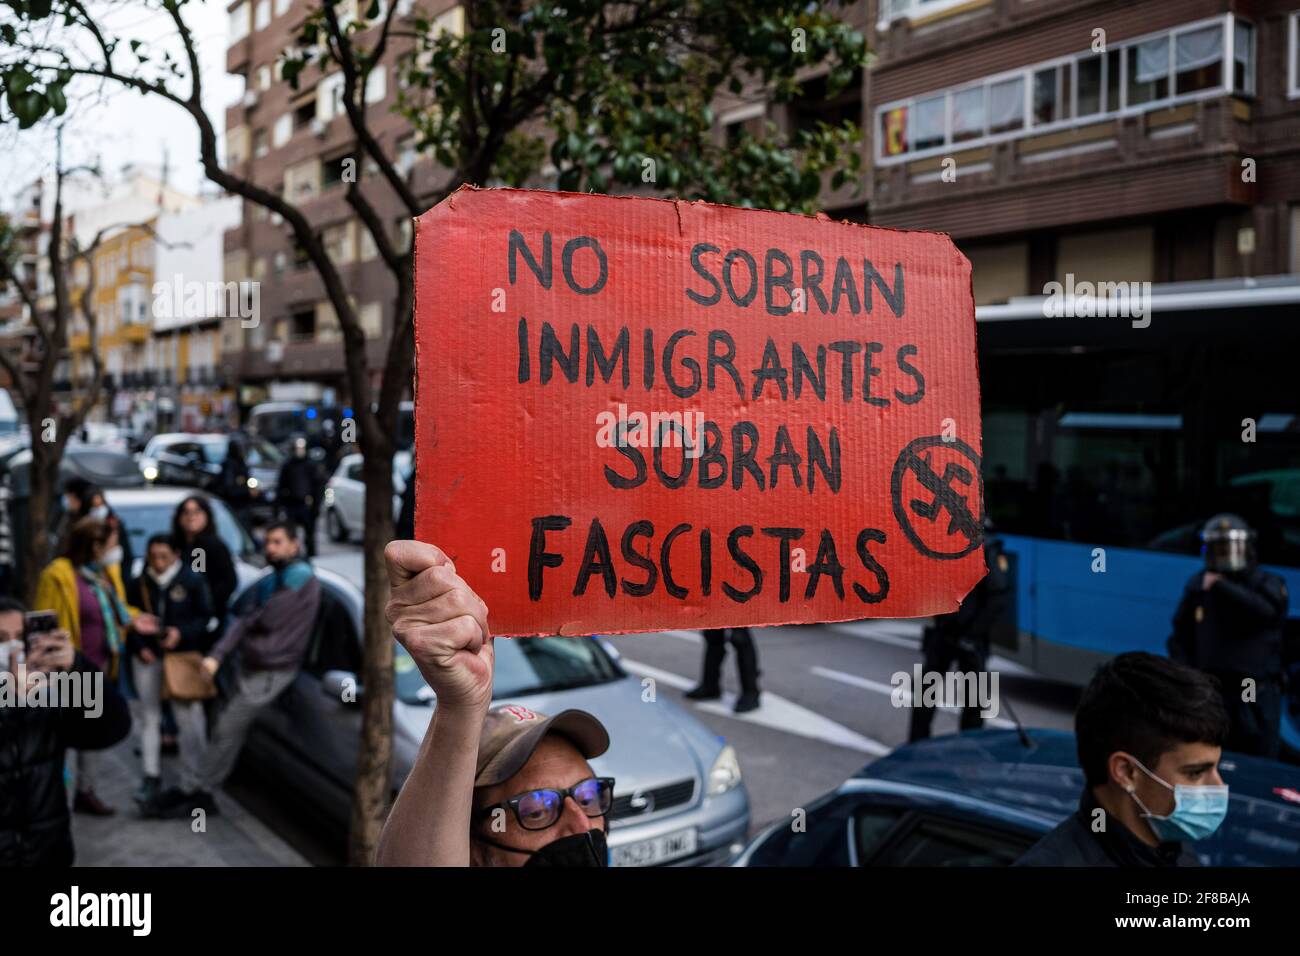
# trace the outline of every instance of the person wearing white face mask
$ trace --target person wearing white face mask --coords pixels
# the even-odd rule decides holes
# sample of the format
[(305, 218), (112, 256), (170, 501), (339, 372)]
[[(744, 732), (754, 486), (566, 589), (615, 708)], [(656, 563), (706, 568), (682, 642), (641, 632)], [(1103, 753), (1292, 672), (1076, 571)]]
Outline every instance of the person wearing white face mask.
[(1211, 677), (1180, 663), (1143, 652), (1122, 653), (1102, 666), (1083, 693), (1075, 717), (1079, 761), (1086, 777), (1078, 810), (1017, 859), (1015, 866), (1097, 866), (1142, 867), (1197, 866), (1199, 861), (1189, 844), (1209, 837), (1220, 827), (1229, 810), (1229, 789), (1218, 772), (1223, 743), (1229, 734), (1229, 721), (1217, 684)]
[(91, 485), (86, 487), (82, 506), (79, 517), (93, 517), (108, 524), (116, 533), (116, 541), (105, 556), (104, 561), (105, 566), (117, 565), (124, 578), (133, 566), (133, 555), (130, 548), (128, 531), (118, 515), (108, 505), (102, 490), (95, 486)]
[(161, 763), (164, 697), (169, 697), (179, 730), (181, 766), (180, 786), (187, 791), (197, 790), (199, 761), (207, 743), (203, 700), (215, 695), (215, 688), (200, 670), (200, 659), (212, 643), (206, 628), (214, 610), (205, 578), (181, 561), (175, 542), (167, 534), (156, 534), (148, 542), (143, 573), (127, 583), (126, 595), (129, 603), (159, 616), (159, 633), (149, 637), (132, 630), (127, 642), (133, 679), (139, 702), (143, 782), (134, 797), (145, 817), (159, 814), (162, 789)]
[[(108, 523), (86, 516), (71, 526), (64, 551), (40, 573), (34, 603), (35, 608), (54, 612), (61, 630), (67, 631), (74, 649), (105, 674), (109, 681), (120, 684), (127, 697), (132, 696), (129, 669), (120, 666), (130, 631), (149, 637), (159, 634), (159, 619), (128, 605), (118, 564), (107, 561), (119, 535)], [(77, 792), (73, 810), (105, 816), (113, 812), (95, 793), (98, 770), (97, 755), (78, 751)]]

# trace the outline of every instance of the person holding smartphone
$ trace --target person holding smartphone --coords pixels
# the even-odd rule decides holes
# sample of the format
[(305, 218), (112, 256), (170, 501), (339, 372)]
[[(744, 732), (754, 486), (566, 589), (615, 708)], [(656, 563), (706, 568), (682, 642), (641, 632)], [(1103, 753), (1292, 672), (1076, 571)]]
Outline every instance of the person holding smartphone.
[[(97, 750), (115, 745), (130, 732), (130, 717), (127, 705), (109, 681), (103, 679), (99, 710), (62, 706), (24, 707), (0, 706), (0, 846), (0, 866), (71, 866), (74, 852), (63, 772), (66, 749)], [(0, 680), (17, 681), (25, 688), (33, 674), (73, 671), (94, 675), (96, 668), (73, 649), (68, 633), (57, 628), (57, 617), (51, 610), (27, 615), (23, 606), (15, 600), (0, 597)]]

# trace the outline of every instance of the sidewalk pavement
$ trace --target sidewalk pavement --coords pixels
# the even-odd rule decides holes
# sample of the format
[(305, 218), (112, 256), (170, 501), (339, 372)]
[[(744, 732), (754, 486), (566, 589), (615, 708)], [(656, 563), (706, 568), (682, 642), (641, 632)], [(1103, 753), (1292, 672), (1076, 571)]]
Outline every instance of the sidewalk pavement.
[[(207, 814), (203, 832), (195, 832), (199, 823), (188, 818), (176, 820), (141, 819), (131, 795), (141, 781), (140, 762), (134, 751), (139, 739), (134, 732), (115, 747), (102, 752), (102, 784), (97, 791), (101, 799), (118, 810), (113, 817), (95, 817), (74, 813), (72, 827), (77, 866), (308, 866), (309, 862), (224, 792), (217, 794), (221, 814)], [(163, 757), (164, 786), (175, 779), (174, 758)], [(73, 755), (69, 751), (68, 764), (74, 765)]]

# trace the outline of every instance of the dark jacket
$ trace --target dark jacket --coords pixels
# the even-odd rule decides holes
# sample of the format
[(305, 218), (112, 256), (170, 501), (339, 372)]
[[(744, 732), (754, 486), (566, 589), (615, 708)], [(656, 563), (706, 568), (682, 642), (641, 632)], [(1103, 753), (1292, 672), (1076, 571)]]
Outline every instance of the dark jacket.
[(277, 486), (277, 499), (283, 506), (309, 506), (315, 508), (319, 506), (321, 484), (316, 466), (308, 457), (291, 457), (281, 466)]
[(193, 569), (194, 549), (202, 549), (204, 556), (204, 567), (203, 576), (207, 583), (212, 605), (212, 615), (223, 621), (228, 610), (229, 602), (238, 586), (238, 577), (230, 550), (215, 532), (205, 531), (191, 541), (184, 541), (179, 544), (181, 560), (189, 569)]
[(1282, 673), (1282, 632), (1288, 608), (1287, 591), (1283, 579), (1257, 567), (1234, 576), (1222, 576), (1207, 590), (1201, 587), (1202, 571), (1188, 581), (1173, 619), (1173, 632), (1166, 644), (1172, 659), (1215, 674), (1254, 678), (1261, 681), (1279, 681)]
[(1122, 867), (1127, 868), (1200, 866), (1199, 859), (1181, 842), (1168, 842), (1152, 847), (1140, 840), (1119, 820), (1109, 820), (1104, 832), (1093, 831), (1094, 812), (1098, 807), (1090, 791), (1085, 788), (1078, 810), (1037, 842), (1012, 865), (1019, 866)]
[(967, 638), (986, 645), (993, 627), (1005, 609), (1011, 584), (1009, 565), (1000, 539), (991, 536), (985, 540), (984, 555), (988, 572), (962, 602), (956, 611), (935, 618), (934, 631), (945, 639), (955, 640)]
[(233, 505), (238, 505), (247, 501), (250, 496), (247, 482), (249, 470), (241, 452), (232, 444), (223, 463), (218, 483), (218, 491), (225, 500)]
[(314, 626), (320, 600), (320, 585), (309, 564), (299, 559), (262, 577), (253, 587), (253, 606), (234, 620), (226, 633), (208, 653), (222, 662), (237, 648), (241, 650), (241, 666), (249, 671), (295, 669), (300, 667)]
[(413, 470), (408, 478), (401, 499), (401, 505), (395, 529), (395, 537), (400, 540), (414, 540), (415, 474)]
[[(65, 749), (94, 750), (110, 747), (128, 735), (131, 724), (128, 706), (110, 680), (102, 679), (102, 714), (88, 718), (84, 709), (0, 706), (0, 867), (25, 866), (70, 866), (74, 857), (67, 797), (63, 780)], [(98, 670), (78, 653), (71, 671), (95, 675)]]
[[(196, 651), (206, 653), (211, 643), (207, 625), (213, 614), (212, 602), (206, 580), (183, 563), (167, 588), (163, 589), (146, 572), (128, 582), (127, 589), (128, 604), (161, 617), (164, 632), (167, 627), (176, 627), (182, 636), (179, 645), (171, 650), (179, 652)], [(163, 650), (160, 645), (161, 635), (145, 637), (133, 631), (128, 635), (128, 650), (136, 656), (146, 647), (156, 654)]]

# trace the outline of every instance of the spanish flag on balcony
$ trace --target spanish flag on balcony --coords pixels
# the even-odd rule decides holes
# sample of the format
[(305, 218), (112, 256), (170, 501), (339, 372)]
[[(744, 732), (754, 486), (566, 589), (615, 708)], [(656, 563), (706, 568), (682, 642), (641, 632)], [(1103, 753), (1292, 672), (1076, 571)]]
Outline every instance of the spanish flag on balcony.
[(902, 106), (886, 111), (883, 115), (884, 155), (888, 156), (899, 155), (906, 151), (906, 126), (907, 106)]

